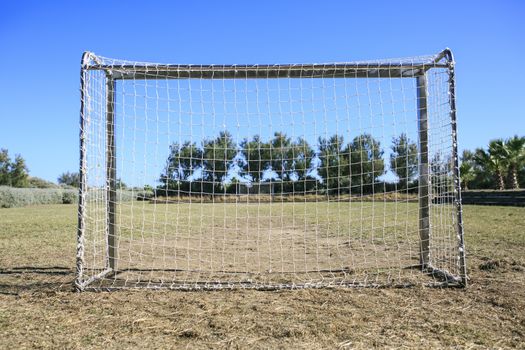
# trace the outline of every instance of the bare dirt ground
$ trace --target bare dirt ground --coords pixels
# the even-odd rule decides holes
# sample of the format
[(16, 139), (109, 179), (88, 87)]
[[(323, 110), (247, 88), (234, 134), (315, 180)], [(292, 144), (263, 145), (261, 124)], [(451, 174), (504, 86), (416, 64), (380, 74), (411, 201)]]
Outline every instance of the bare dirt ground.
[[(97, 202), (88, 203), (83, 270), (83, 280), (97, 279), (85, 287), (100, 289), (144, 286), (177, 289), (199, 288), (214, 289), (219, 285), (231, 287), (239, 286), (263, 289), (275, 289), (277, 285), (298, 288), (306, 286), (364, 285), (368, 286), (377, 285), (405, 286), (409, 284), (442, 283), (418, 270), (420, 240), (418, 226), (418, 204), (403, 201), (397, 202), (332, 202), (216, 203), (201, 202), (168, 204), (137, 202), (119, 204), (116, 210), (118, 219), (116, 249), (118, 253), (115, 257), (117, 274), (106, 272), (106, 261), (105, 218), (103, 207)], [(432, 237), (431, 252), (433, 266), (459, 276), (457, 238), (454, 221), (456, 215), (452, 205), (438, 206), (432, 214)]]
[(307, 349), (336, 348), (525, 348), (525, 208), (516, 208), (467, 206), (464, 210), (470, 284), (467, 289), (413, 287), (401, 289), (387, 288), (315, 289), (271, 292), (246, 290), (206, 292), (142, 291), (95, 292), (73, 293), (76, 210), (74, 206), (62, 205), (0, 210), (0, 348), (242, 348), (303, 348)]

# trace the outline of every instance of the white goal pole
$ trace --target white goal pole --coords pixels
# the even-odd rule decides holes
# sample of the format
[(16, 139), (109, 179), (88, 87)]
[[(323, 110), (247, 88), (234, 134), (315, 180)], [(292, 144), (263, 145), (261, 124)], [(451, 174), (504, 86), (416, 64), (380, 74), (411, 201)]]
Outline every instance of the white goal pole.
[(419, 202), (419, 223), (420, 245), (420, 263), (423, 270), (430, 268), (430, 223), (431, 187), (429, 173), (428, 127), (427, 94), (427, 84), (426, 75), (424, 74), (417, 77), (417, 104), (418, 116), (419, 138), (419, 188), (418, 192)]
[(448, 81), (449, 85), (450, 111), (450, 115), (452, 131), (452, 143), (454, 183), (454, 188), (455, 198), (454, 203), (456, 207), (457, 221), (457, 236), (459, 256), (459, 261), (461, 281), (463, 287), (467, 287), (468, 282), (466, 256), (462, 208), (460, 170), (457, 134), (456, 96), (455, 81), (455, 66), (454, 57), (452, 51), (447, 48), (442, 53), (446, 59), (449, 65), (448, 72), (449, 77)]
[(79, 147), (80, 153), (79, 176), (79, 188), (78, 211), (77, 241), (76, 252), (76, 271), (75, 288), (78, 290), (83, 290), (84, 286), (84, 256), (85, 234), (85, 203), (86, 183), (85, 179), (86, 155), (86, 143), (85, 122), (86, 106), (87, 72), (85, 68), (89, 62), (90, 53), (86, 52), (82, 56), (81, 62), (80, 97), (80, 120)]
[(115, 87), (116, 83), (112, 76), (112, 72), (106, 72), (106, 100), (107, 104), (106, 111), (106, 169), (107, 191), (106, 195), (107, 205), (107, 250), (108, 258), (107, 267), (114, 272), (117, 270), (118, 250), (116, 219), (117, 187), (117, 177), (116, 173), (117, 163), (115, 125)]

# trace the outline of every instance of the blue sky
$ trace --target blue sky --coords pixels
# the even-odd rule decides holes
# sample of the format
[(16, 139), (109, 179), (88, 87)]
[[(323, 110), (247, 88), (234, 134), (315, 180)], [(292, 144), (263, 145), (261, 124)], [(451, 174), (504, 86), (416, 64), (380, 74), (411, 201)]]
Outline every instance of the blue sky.
[(459, 133), (460, 149), (484, 146), (490, 139), (525, 134), (525, 70), (522, 65), (525, 54), (525, 1), (464, 1), (436, 3), (424, 1), (252, 1), (13, 1), (0, 3), (0, 147), (9, 149), (11, 155), (20, 154), (26, 159), (31, 175), (54, 181), (64, 171), (78, 171), (79, 63), (82, 52), (88, 49), (102, 56), (147, 61), (177, 63), (258, 63), (351, 61), (369, 59), (433, 54), (446, 47), (452, 48), (456, 56)]

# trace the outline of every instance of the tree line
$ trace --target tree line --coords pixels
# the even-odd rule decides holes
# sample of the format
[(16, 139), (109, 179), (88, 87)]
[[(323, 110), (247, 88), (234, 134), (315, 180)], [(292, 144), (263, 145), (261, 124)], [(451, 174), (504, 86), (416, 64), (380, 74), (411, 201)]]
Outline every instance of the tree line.
[(14, 160), (12, 160), (7, 149), (0, 149), (0, 185), (15, 187), (29, 187), (29, 178), (27, 165), (21, 155), (17, 154)]
[[(235, 185), (241, 183), (263, 183), (272, 180), (276, 193), (320, 192), (328, 194), (357, 193), (366, 194), (373, 192), (398, 190), (417, 191), (418, 161), (418, 146), (403, 133), (391, 140), (389, 159), (385, 159), (381, 143), (370, 134), (359, 135), (346, 142), (343, 136), (335, 134), (329, 137), (319, 137), (316, 144), (312, 145), (303, 138), (293, 139), (282, 132), (277, 132), (267, 141), (257, 135), (243, 140), (237, 145), (230, 132), (224, 131), (214, 138), (204, 140), (200, 143), (189, 141), (171, 144), (165, 167), (158, 180), (157, 190), (166, 192), (175, 191), (198, 193), (236, 193)], [(525, 137), (516, 136), (506, 139), (492, 140), (487, 147), (464, 151), (461, 158), (460, 172), (462, 189), (517, 189), (525, 184)], [(31, 177), (24, 158), (18, 154), (12, 160), (7, 149), (0, 149), (0, 186), (49, 188), (57, 186), (53, 183), (36, 177)], [(450, 179), (451, 159), (442, 159), (442, 154), (435, 154), (430, 161), (435, 187)], [(64, 172), (57, 179), (58, 185), (77, 187), (80, 179), (77, 172)], [(386, 172), (388, 167), (398, 179), (388, 182), (380, 179)], [(120, 189), (128, 188), (119, 178), (117, 184)], [(148, 191), (154, 189), (147, 184)]]
[[(21, 188), (58, 188), (57, 184), (38, 177), (29, 176), (29, 170), (25, 160), (19, 153), (15, 155), (14, 159), (11, 159), (8, 149), (0, 149), (0, 186), (7, 186)], [(78, 173), (72, 172), (64, 172), (57, 179), (58, 184), (63, 187), (73, 187), (78, 188), (79, 181), (79, 177)]]
[(492, 140), (486, 148), (478, 148), (473, 151), (466, 150), (462, 153), (460, 170), (462, 185), (463, 189), (519, 189), (525, 182), (525, 137), (516, 136), (506, 139), (500, 139)]
[[(343, 136), (335, 134), (329, 137), (318, 137), (316, 148), (301, 137), (293, 139), (282, 132), (277, 132), (268, 140), (264, 140), (258, 135), (242, 140), (238, 147), (229, 131), (222, 131), (216, 138), (206, 139), (199, 144), (191, 141), (171, 144), (165, 169), (159, 179), (159, 190), (199, 193), (221, 193), (235, 190), (231, 185), (239, 182), (260, 183), (271, 179), (276, 193), (316, 192), (321, 191), (328, 194), (355, 193), (369, 193), (385, 190), (386, 183), (377, 179), (386, 172), (384, 152), (379, 141), (369, 134), (361, 134), (346, 143)], [(406, 133), (392, 139), (390, 159), (390, 168), (398, 179), (397, 188), (405, 189), (414, 183), (417, 175), (418, 155), (417, 145), (408, 138)]]

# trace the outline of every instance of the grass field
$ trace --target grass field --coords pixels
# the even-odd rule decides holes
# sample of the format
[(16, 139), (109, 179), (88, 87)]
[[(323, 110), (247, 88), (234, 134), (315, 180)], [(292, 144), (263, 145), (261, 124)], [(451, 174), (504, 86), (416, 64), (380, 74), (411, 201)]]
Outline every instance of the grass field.
[(50, 205), (0, 210), (0, 348), (169, 348), (351, 348), (392, 347), (525, 348), (525, 208), (465, 206), (464, 210), (470, 284), (468, 289), (443, 289), (418, 287), (403, 289), (367, 289), (305, 290), (272, 292), (252, 291), (182, 292), (170, 291), (123, 291), (108, 293), (76, 293), (72, 291), (75, 257), (76, 211), (75, 205)]

